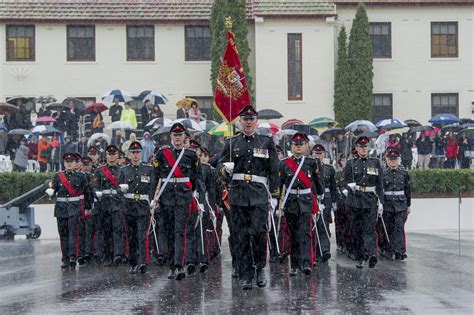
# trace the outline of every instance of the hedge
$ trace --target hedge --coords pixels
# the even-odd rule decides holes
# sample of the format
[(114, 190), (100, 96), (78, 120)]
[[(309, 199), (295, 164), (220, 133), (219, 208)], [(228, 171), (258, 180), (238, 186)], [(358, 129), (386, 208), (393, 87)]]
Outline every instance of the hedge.
[[(464, 192), (472, 194), (474, 191), (474, 172), (470, 170), (434, 169), (425, 170), (417, 169), (408, 171), (410, 172), (412, 191), (416, 194), (439, 194), (443, 195), (456, 193), (462, 188)], [(47, 179), (52, 178), (52, 173), (0, 173), (0, 205), (14, 198), (43, 183)]]

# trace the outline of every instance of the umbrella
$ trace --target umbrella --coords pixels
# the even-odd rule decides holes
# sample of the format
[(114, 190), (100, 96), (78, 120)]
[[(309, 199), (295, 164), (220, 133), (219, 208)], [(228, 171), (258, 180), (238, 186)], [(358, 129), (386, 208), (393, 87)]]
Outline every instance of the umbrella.
[(433, 124), (444, 125), (450, 124), (459, 123), (459, 118), (452, 114), (439, 114), (435, 115), (428, 121)]
[(109, 91), (102, 96), (102, 100), (105, 101), (111, 102), (116, 98), (118, 98), (120, 102), (127, 102), (133, 100), (129, 92), (119, 89), (113, 89)]
[(364, 136), (368, 138), (375, 138), (379, 137), (379, 134), (375, 132), (371, 131), (366, 131), (358, 135), (358, 137)]
[(41, 96), (36, 98), (35, 101), (36, 103), (40, 103), (44, 102), (49, 103), (57, 102), (57, 100), (54, 96), (50, 95), (46, 96)]
[(258, 112), (258, 118), (261, 119), (278, 119), (283, 117), (283, 115), (277, 111), (272, 109), (264, 109), (259, 111)]
[(312, 128), (321, 128), (333, 126), (337, 124), (337, 122), (333, 119), (326, 117), (319, 117), (321, 118), (316, 118), (312, 120), (309, 124)]
[(4, 123), (0, 123), (0, 131), (8, 131), (8, 130)]
[(469, 138), (474, 138), (474, 127), (469, 127), (461, 131), (461, 133), (467, 134), (465, 135)]
[(61, 102), (69, 107), (69, 102), (73, 102), (75, 107), (75, 109), (80, 110), (78, 111), (82, 111), (85, 109), (85, 105), (84, 101), (81, 100), (77, 98), (72, 97), (68, 97)]
[(28, 130), (24, 129), (13, 129), (8, 132), (9, 135), (29, 135), (32, 133)]
[(471, 124), (474, 123), (474, 120), (470, 118), (460, 118), (459, 124), (463, 125), (471, 123)]
[(173, 121), (173, 123), (175, 123), (179, 122), (187, 129), (191, 129), (191, 131), (204, 131), (202, 127), (195, 121), (191, 119), (187, 118), (183, 118)]
[(304, 125), (304, 122), (300, 120), (296, 119), (289, 119), (281, 125), (281, 129), (290, 129), (292, 126), (297, 125)]
[(215, 127), (219, 125), (219, 123), (215, 121), (210, 120), (207, 120), (199, 122), (199, 126), (201, 126), (201, 127), (204, 131), (208, 131)]
[(434, 128), (430, 126), (419, 126), (411, 128), (411, 132), (417, 132), (426, 131), (430, 131)]
[(444, 133), (451, 132), (455, 132), (455, 133), (459, 132), (464, 129), (464, 127), (457, 124), (452, 124), (444, 126), (441, 128), (441, 132)]
[(151, 137), (152, 138), (156, 136), (163, 135), (161, 134), (169, 133), (171, 129), (171, 125), (169, 126), (164, 126), (160, 128), (154, 133), (153, 134)]
[(266, 129), (270, 130), (272, 134), (274, 134), (278, 133), (281, 129), (275, 124), (267, 122), (259, 122), (257, 125), (257, 129)]
[(409, 119), (404, 121), (406, 125), (410, 127), (414, 127), (421, 126), (421, 123), (416, 120), (412, 119)]
[(38, 132), (42, 135), (49, 136), (59, 134), (63, 132), (51, 126), (47, 125), (42, 125), (47, 128), (46, 129), (40, 132)]
[(16, 106), (8, 103), (0, 103), (0, 115), (9, 115), (15, 113), (18, 109)]
[(51, 103), (46, 106), (46, 109), (54, 111), (66, 110), (70, 110), (70, 108), (67, 104), (61, 103)]
[(143, 91), (139, 94), (138, 99), (142, 100), (144, 102), (148, 100), (154, 105), (165, 105), (168, 100), (165, 96), (160, 93), (161, 92), (150, 90), (147, 90)]
[(92, 112), (97, 111), (102, 112), (107, 110), (108, 108), (105, 104), (101, 103), (93, 103), (89, 105), (85, 108), (86, 113), (87, 112)]
[(29, 131), (32, 133), (38, 133), (42, 134), (47, 133), (61, 133), (63, 132), (51, 126), (47, 125), (39, 125), (34, 127)]
[(48, 116), (42, 116), (44, 117), (40, 117), (36, 119), (36, 122), (39, 123), (47, 123), (56, 122), (56, 119), (52, 117)]
[(28, 103), (29, 99), (26, 97), (20, 96), (17, 96), (8, 98), (6, 102), (13, 105), (17, 105), (17, 100), (21, 100), (23, 104), (24, 104)]
[(222, 136), (226, 137), (231, 136), (233, 132), (232, 126), (231, 124), (223, 123), (219, 124), (221, 125), (216, 126), (210, 130), (208, 132), (209, 135), (216, 136)]
[(171, 126), (173, 122), (172, 121), (171, 119), (166, 118), (162, 117), (158, 117), (151, 120), (146, 124), (146, 127), (151, 127), (155, 125), (166, 126)]
[(386, 119), (379, 121), (376, 125), (376, 127), (381, 127), (385, 129), (392, 128), (400, 127), (404, 127), (408, 125), (404, 122), (400, 120), (395, 118), (390, 118), (392, 119)]
[(343, 128), (339, 128), (335, 127), (337, 128), (329, 128), (325, 130), (321, 133), (320, 137), (323, 138), (328, 134), (329, 134), (334, 137), (335, 136), (339, 135), (337, 134), (341, 134), (345, 133), (345, 130)]
[(105, 140), (107, 143), (108, 145), (110, 142), (110, 138), (107, 134), (101, 133), (93, 133), (95, 134), (91, 135), (87, 143), (87, 144), (89, 147), (93, 145), (95, 141), (100, 140)]
[(377, 127), (371, 122), (367, 120), (356, 120), (346, 126), (345, 129), (348, 130), (355, 131), (359, 125), (363, 126), (366, 130), (367, 131), (371, 131), (375, 132), (377, 129)]
[(107, 125), (105, 129), (108, 130), (115, 129), (132, 130), (134, 129), (132, 125), (128, 122), (124, 121), (116, 121)]
[(196, 99), (190, 98), (186, 98), (179, 100), (176, 104), (176, 105), (178, 108), (182, 108), (183, 106), (190, 107), (193, 102), (194, 102), (198, 103)]
[(385, 132), (384, 135), (400, 134), (400, 135), (409, 131), (411, 129), (408, 127), (401, 127), (403, 128), (398, 128), (390, 130)]

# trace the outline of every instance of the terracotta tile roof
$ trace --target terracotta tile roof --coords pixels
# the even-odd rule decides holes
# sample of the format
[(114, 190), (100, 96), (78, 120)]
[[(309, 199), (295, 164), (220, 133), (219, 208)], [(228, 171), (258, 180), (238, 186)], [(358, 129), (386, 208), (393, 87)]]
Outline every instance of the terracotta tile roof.
[(366, 0), (362, 1), (350, 0), (333, 0), (338, 5), (354, 5), (360, 3), (358, 2), (363, 2), (367, 5), (474, 5), (474, 0)]
[[(1, 0), (0, 5), (0, 21), (23, 21), (46, 22), (77, 21), (111, 22), (148, 21), (165, 21), (208, 20), (211, 10), (213, 0), (69, 0)], [(335, 7), (332, 0), (296, 0), (292, 1), (266, 0), (247, 0), (247, 18), (252, 19), (255, 15), (262, 16), (298, 16), (335, 15)]]

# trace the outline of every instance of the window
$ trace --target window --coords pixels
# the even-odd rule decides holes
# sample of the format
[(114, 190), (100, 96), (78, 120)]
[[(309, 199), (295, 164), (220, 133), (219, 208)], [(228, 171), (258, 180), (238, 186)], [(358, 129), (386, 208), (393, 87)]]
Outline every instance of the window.
[(185, 26), (185, 61), (207, 61), (211, 60), (211, 34), (209, 26)]
[(207, 115), (207, 119), (212, 120), (213, 120), (212, 114), (213, 108), (212, 103), (213, 105), (213, 97), (211, 96), (185, 96), (187, 97), (195, 99), (197, 102), (201, 113), (205, 113)]
[(431, 55), (433, 58), (440, 57), (458, 57), (458, 22), (431, 22)]
[(83, 26), (67, 25), (67, 61), (95, 61), (95, 26)]
[(371, 39), (372, 49), (372, 54), (373, 58), (391, 58), (391, 23), (387, 22), (385, 23), (369, 23), (369, 30)]
[(31, 25), (7, 25), (6, 30), (7, 44), (6, 42), (7, 54), (7, 61), (35, 61), (35, 26)]
[(296, 34), (288, 34), (288, 100), (302, 100), (302, 33)]
[(438, 114), (449, 113), (458, 116), (459, 112), (459, 107), (458, 105), (459, 97), (458, 93), (436, 93), (431, 95), (431, 112), (432, 116)]
[(155, 61), (155, 53), (154, 30), (154, 26), (127, 26), (127, 61)]
[(373, 122), (377, 122), (384, 119), (388, 119), (393, 117), (393, 111), (392, 94), (373, 94), (373, 99), (372, 103), (373, 111)]

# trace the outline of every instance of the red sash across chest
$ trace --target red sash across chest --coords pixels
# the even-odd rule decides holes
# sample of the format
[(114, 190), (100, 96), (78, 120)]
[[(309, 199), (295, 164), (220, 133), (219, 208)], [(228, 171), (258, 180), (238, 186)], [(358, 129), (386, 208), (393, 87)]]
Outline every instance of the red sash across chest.
[[(306, 188), (310, 188), (312, 187), (312, 183), (310, 179), (305, 172), (304, 172), (300, 169), (297, 176), (306, 187)], [(284, 160), (284, 161), (293, 172), (296, 173), (298, 166), (295, 161), (291, 158), (288, 158)], [(314, 213), (318, 213), (319, 211), (315, 195), (311, 193), (313, 204), (312, 212)]]
[(68, 180), (64, 173), (65, 172), (59, 172), (58, 175), (61, 182), (68, 191), (73, 197), (77, 197), (78, 196), (78, 192), (74, 189), (72, 185)]
[(113, 184), (114, 187), (118, 187), (119, 183), (118, 180), (110, 171), (106, 166), (103, 166), (100, 168), (109, 181)]

